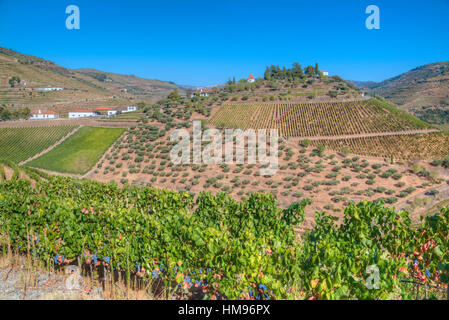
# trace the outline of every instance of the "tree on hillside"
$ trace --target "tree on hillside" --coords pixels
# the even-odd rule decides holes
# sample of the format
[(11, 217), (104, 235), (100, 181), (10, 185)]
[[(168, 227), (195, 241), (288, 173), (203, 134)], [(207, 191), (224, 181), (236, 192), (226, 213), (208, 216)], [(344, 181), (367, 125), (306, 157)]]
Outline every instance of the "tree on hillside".
[(285, 66), (282, 68), (281, 75), (281, 79), (286, 79), (287, 77), (287, 70)]
[(281, 68), (278, 67), (280, 66), (276, 66), (276, 79), (280, 79), (281, 77)]
[(9, 120), (11, 119), (11, 115), (10, 111), (6, 108), (2, 107), (0, 107), (0, 120), (2, 121)]
[(172, 101), (178, 101), (180, 99), (179, 92), (178, 94), (177, 90), (172, 91), (168, 96), (168, 99)]
[(303, 77), (303, 71), (301, 66), (298, 62), (294, 62), (296, 63), (293, 63), (293, 68), (292, 70), (294, 79), (298, 79)]
[(271, 81), (271, 74), (270, 69), (267, 65), (266, 70), (264, 74), (264, 79), (269, 81), (270, 79)]
[(309, 65), (309, 66), (306, 67), (305, 73), (307, 77), (313, 77), (315, 73), (315, 69), (314, 67)]
[(145, 102), (141, 101), (137, 103), (136, 106), (140, 109), (146, 108), (144, 107), (146, 106)]
[(315, 75), (318, 76), (320, 76), (320, 73), (318, 63), (317, 61), (315, 65), (315, 69), (314, 72), (315, 70)]
[(9, 82), (11, 88), (15, 87), (15, 82), (17, 82), (17, 84), (20, 84), (20, 80), (21, 81), (19, 77), (15, 76), (11, 77), (13, 78), (10, 78), (8, 82)]
[(27, 107), (23, 109), (22, 112), (22, 117), (23, 119), (27, 119), (30, 118), (31, 114), (31, 110)]

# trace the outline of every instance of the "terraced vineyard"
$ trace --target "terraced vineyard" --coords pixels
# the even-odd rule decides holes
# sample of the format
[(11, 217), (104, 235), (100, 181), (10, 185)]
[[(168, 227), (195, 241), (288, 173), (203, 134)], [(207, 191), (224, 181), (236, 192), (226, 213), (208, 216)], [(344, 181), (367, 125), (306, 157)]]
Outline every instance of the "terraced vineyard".
[(17, 163), (27, 159), (49, 147), (61, 139), (76, 128), (77, 126), (71, 125), (73, 126), (60, 126), (38, 127), (14, 128), (0, 128), (0, 159), (10, 160)]
[(331, 136), (400, 131), (431, 128), (430, 125), (400, 110), (374, 99), (363, 101), (337, 102), (299, 103), (273, 104), (223, 105), (209, 122), (214, 126), (226, 128), (256, 129), (279, 129), (282, 136), (289, 137)]
[(334, 140), (316, 140), (312, 141), (312, 145), (317, 146), (321, 144), (330, 150), (339, 151), (346, 147), (349, 152), (362, 155), (381, 157), (389, 157), (393, 156), (396, 159), (403, 159), (407, 160), (420, 159), (441, 159), (449, 156), (449, 133), (441, 132), (435, 132), (435, 133), (404, 135), (381, 136), (354, 138)]

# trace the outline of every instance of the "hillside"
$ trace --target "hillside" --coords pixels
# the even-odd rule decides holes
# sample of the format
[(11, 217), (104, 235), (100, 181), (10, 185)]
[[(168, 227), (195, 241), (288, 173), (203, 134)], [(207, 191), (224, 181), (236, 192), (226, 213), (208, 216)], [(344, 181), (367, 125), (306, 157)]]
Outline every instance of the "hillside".
[(400, 106), (401, 108), (408, 109), (412, 107), (431, 106), (437, 106), (442, 107), (449, 106), (449, 61), (444, 62), (438, 62), (421, 66), (397, 76), (378, 83), (366, 84), (361, 84), (360, 88), (373, 91), (385, 97)]
[[(117, 106), (128, 105), (141, 100), (149, 102), (154, 102), (164, 97), (174, 89), (183, 90), (178, 88), (175, 84), (156, 80), (143, 79), (135, 76), (121, 75), (89, 69), (74, 70), (65, 68), (47, 60), (0, 47), (0, 105), (12, 108), (30, 107), (30, 109), (47, 108), (62, 112), (75, 108), (90, 107), (105, 105), (110, 106)], [(65, 87), (62, 91), (41, 92), (34, 89), (47, 86), (54, 87)], [(20, 81), (11, 82), (14, 77)]]
[(226, 128), (259, 129), (278, 128), (282, 136), (287, 137), (339, 136), (344, 135), (353, 135), (369, 133), (394, 132), (421, 129), (431, 129), (429, 125), (402, 111), (392, 107), (375, 99), (344, 102), (336, 102), (324, 101), (304, 103), (292, 103), (288, 102), (268, 104), (228, 104), (221, 107), (214, 115), (209, 123), (216, 126)]
[(136, 99), (152, 102), (156, 102), (158, 100), (167, 96), (172, 90), (177, 90), (182, 94), (185, 90), (174, 83), (151, 79), (140, 78), (134, 75), (123, 75), (92, 69), (75, 69), (74, 71), (79, 74), (87, 76), (95, 80), (102, 82), (102, 84), (110, 90), (121, 92), (125, 89), (127, 94)]

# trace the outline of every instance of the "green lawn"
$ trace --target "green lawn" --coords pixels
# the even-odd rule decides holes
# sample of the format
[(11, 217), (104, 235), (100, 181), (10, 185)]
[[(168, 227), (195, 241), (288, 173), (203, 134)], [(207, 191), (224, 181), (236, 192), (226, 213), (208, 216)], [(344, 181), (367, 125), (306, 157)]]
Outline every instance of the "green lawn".
[(29, 166), (65, 173), (83, 174), (89, 171), (98, 161), (107, 149), (114, 143), (117, 138), (121, 136), (125, 129), (121, 128), (109, 128), (87, 127), (83, 127), (57, 147), (49, 152), (34, 160), (28, 163)]

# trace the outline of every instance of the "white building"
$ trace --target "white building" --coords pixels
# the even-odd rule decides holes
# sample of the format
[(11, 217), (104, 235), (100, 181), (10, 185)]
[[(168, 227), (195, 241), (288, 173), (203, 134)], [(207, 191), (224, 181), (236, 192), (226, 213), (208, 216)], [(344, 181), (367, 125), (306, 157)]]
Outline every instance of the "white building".
[(324, 76), (328, 76), (328, 71), (326, 70), (322, 70), (320, 71)]
[(37, 88), (34, 90), (41, 91), (61, 91), (65, 89), (62, 87), (45, 87), (43, 88)]
[(251, 74), (250, 74), (247, 80), (248, 83), (252, 83), (255, 82), (255, 77)]
[(208, 89), (203, 88), (197, 89), (195, 92), (191, 94), (191, 98), (196, 97), (194, 96), (207, 97), (210, 95), (208, 94), (212, 92), (212, 91)]
[(43, 110), (45, 111), (39, 110), (38, 111), (31, 114), (30, 120), (41, 119), (55, 119), (59, 118), (59, 117), (58, 113), (51, 111)]
[(108, 112), (107, 110), (107, 115), (108, 117), (113, 116), (115, 116), (117, 114), (117, 110), (109, 110)]
[(122, 110), (122, 114), (123, 113), (129, 112), (136, 111), (138, 110), (137, 106), (130, 106), (126, 107), (126, 109)]
[(69, 112), (68, 115), (69, 118), (76, 118), (91, 117), (96, 116), (96, 113), (94, 111), (90, 110), (74, 110), (76, 111)]

